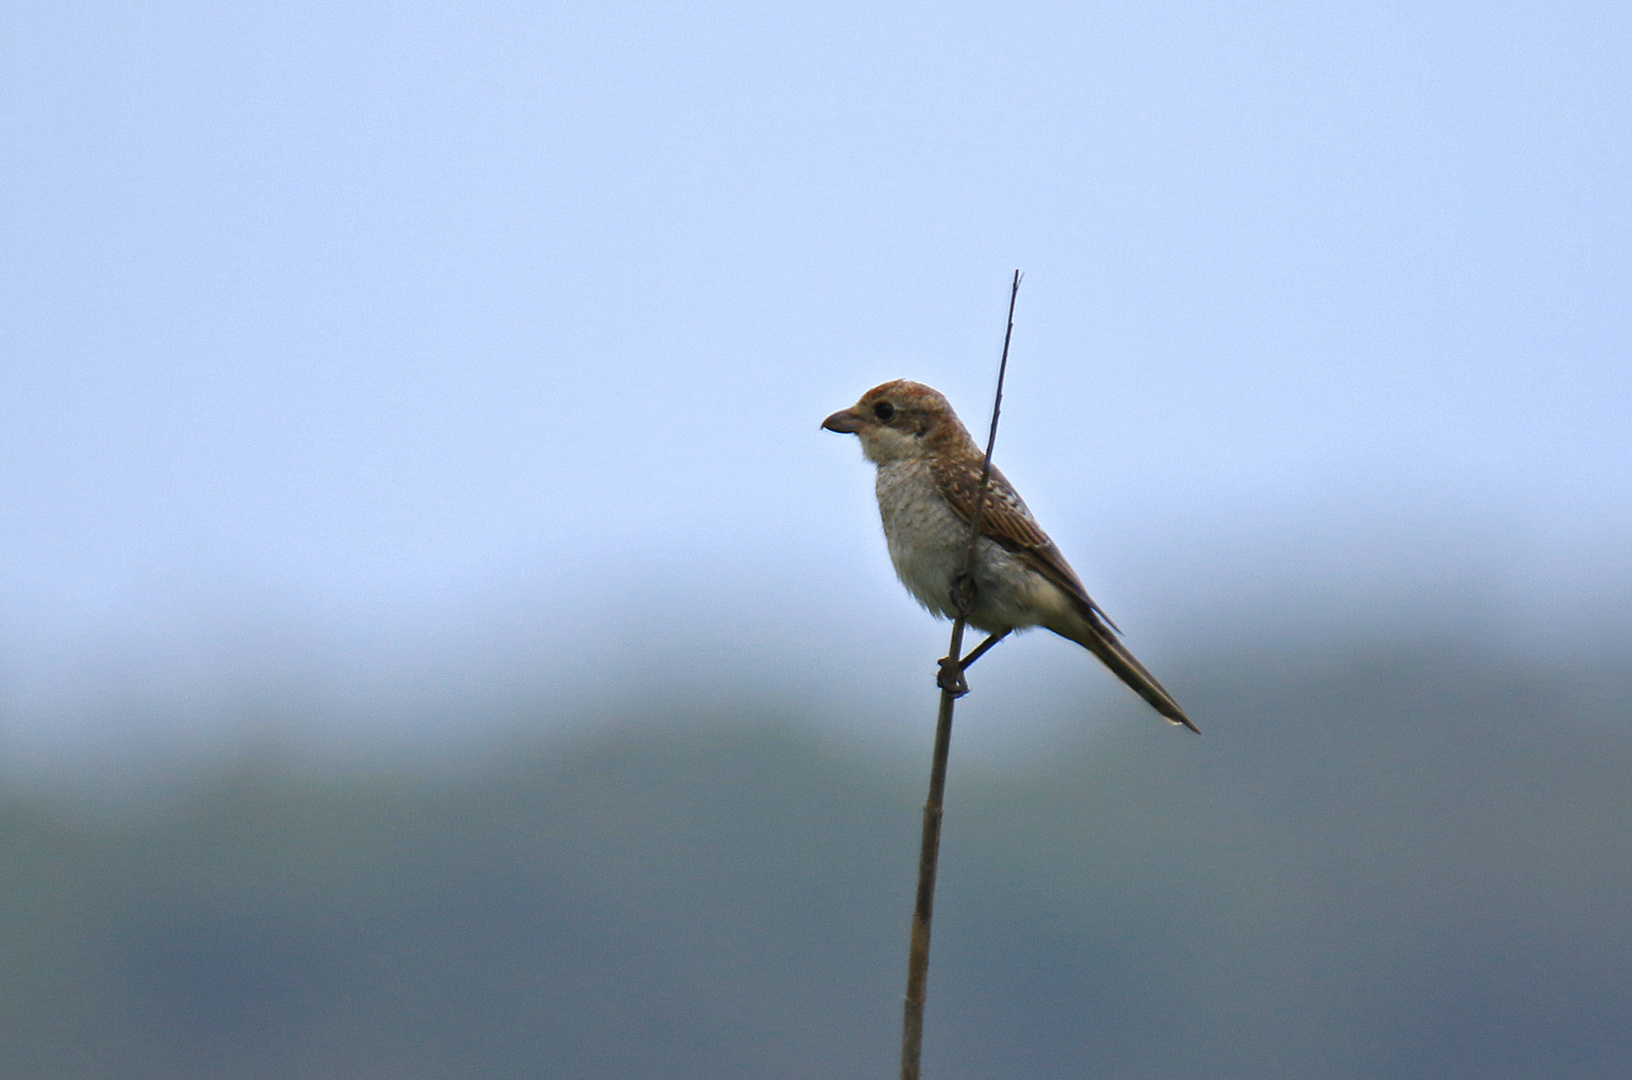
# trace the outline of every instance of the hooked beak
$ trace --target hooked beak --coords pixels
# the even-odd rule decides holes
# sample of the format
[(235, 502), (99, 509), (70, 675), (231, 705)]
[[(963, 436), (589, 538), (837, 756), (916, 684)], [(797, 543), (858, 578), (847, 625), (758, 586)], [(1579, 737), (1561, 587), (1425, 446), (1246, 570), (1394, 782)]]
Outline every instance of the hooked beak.
[(824, 429), (839, 433), (856, 433), (861, 425), (863, 419), (850, 410), (841, 410), (830, 415), (821, 425)]

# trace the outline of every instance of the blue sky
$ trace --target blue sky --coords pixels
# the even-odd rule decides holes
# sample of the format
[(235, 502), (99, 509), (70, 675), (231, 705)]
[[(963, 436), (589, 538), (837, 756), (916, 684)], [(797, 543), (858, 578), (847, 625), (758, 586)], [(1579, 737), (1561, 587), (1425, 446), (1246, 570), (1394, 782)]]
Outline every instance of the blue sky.
[(1315, 624), (1341, 622), (1375, 594), (1470, 590), (1492, 597), (1483, 619), (1524, 608), (1559, 626), (1624, 600), (1632, 556), (1632, 63), (1632, 13), (1616, 4), (871, 5), (668, 4), (95, 4), (10, 4), (0, 47), (0, 365), (0, 686), (14, 740), (88, 739), (61, 717), (135, 694), (163, 728), (184, 698), (198, 716), (297, 676), (354, 705), (443, 664), (455, 685), (518, 685), (541, 675), (517, 654), (570, 656), (579, 676), (627, 650), (713, 657), (737, 678), (843, 631), (832, 655), (878, 677), (941, 636), (891, 582), (859, 453), (815, 425), (875, 382), (905, 375), (938, 385), (978, 426), (992, 386), (1009, 271), (1025, 269), (1000, 461), (1142, 654), (1207, 640), (1231, 611), (1259, 602)]

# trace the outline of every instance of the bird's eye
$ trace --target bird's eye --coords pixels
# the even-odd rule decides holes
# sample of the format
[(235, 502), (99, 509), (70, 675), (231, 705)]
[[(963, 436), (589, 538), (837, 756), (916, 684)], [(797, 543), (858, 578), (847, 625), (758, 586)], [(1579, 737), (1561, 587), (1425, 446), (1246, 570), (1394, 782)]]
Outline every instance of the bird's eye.
[(896, 411), (893, 405), (888, 402), (880, 402), (875, 407), (873, 411), (875, 416), (879, 421), (887, 423), (892, 419)]

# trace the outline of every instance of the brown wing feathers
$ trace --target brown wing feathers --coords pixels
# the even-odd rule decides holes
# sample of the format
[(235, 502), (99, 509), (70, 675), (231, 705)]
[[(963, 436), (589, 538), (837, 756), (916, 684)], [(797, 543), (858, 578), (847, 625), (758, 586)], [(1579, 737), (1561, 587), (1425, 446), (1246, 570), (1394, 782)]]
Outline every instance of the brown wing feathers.
[[(1115, 629), (1115, 625), (1087, 594), (1083, 585), (1047, 534), (1038, 526), (1021, 499), (999, 470), (993, 467), (981, 519), (981, 533), (1015, 554), (1072, 598), (1086, 617), (1096, 617)], [(980, 480), (979, 470), (962, 465), (936, 462), (936, 479), (947, 500), (961, 519), (967, 523), (972, 517)]]
[[(994, 467), (981, 517), (981, 533), (1007, 549), (1069, 596), (1078, 608), (1091, 632), (1080, 643), (1090, 650), (1125, 683), (1168, 720), (1199, 731), (1164, 688), (1118, 639), (1119, 629), (1088, 595), (1083, 585), (1050, 538), (1038, 526), (1021, 499), (1000, 472)], [(980, 481), (979, 470), (966, 463), (942, 459), (934, 464), (937, 483), (956, 513), (966, 522), (971, 521)]]

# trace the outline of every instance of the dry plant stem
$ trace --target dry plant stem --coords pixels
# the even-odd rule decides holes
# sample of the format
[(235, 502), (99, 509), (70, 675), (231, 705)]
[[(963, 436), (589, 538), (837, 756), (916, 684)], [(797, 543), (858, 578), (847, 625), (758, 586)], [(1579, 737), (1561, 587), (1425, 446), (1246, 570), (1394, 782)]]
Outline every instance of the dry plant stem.
[(901, 1080), (919, 1080), (930, 939), (946, 776), (955, 703), (966, 690), (962, 676), (964, 670), (1007, 634), (994, 634), (964, 658), (961, 651), (967, 614), (972, 606), (974, 588), (972, 570), (990, 473), (1013, 323), (1013, 315), (1021, 274), (1016, 269), (1012, 283), (1008, 319), (981, 482), (971, 518), (971, 536), (961, 571), (954, 583), (951, 600), (955, 612), (947, 657), (941, 661), (941, 689), (929, 791), (924, 805), (918, 881), (910, 938), (908, 983), (904, 1006)]
[[(901, 1080), (919, 1080), (930, 939), (945, 781), (954, 709), (958, 695), (952, 690), (943, 688), (940, 699), (929, 792), (924, 806), (917, 890), (910, 937), (908, 981), (904, 1009)], [(954, 620), (949, 656), (958, 656), (965, 621), (961, 616)]]

